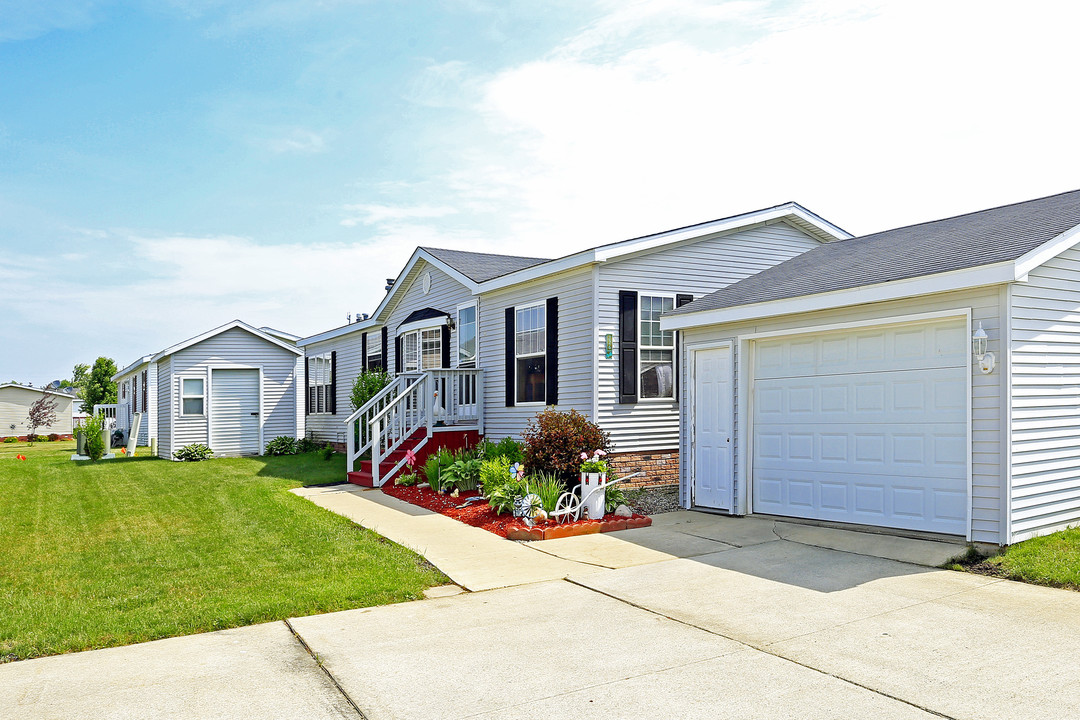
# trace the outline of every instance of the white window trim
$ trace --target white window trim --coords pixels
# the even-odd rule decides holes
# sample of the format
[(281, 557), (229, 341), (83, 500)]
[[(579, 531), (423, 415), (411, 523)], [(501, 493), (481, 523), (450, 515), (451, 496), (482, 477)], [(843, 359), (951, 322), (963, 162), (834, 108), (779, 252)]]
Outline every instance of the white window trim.
[[(671, 299), (674, 307), (677, 302), (676, 295), (664, 292), (638, 291), (636, 333), (637, 331), (637, 366), (636, 370), (637, 396), (639, 403), (665, 403), (672, 404), (677, 402), (676, 383), (675, 379), (679, 370), (677, 354), (677, 341), (670, 348), (657, 346), (645, 346), (642, 341), (642, 298), (647, 297), (654, 298)], [(670, 350), (672, 354), (672, 395), (666, 397), (644, 398), (642, 390), (642, 358), (644, 350)]]
[[(514, 355), (514, 381), (515, 407), (546, 407), (546, 398), (542, 401), (519, 401), (517, 397), (518, 379), (517, 367), (519, 358), (540, 357), (545, 357), (545, 389), (546, 391), (548, 370), (546, 362), (547, 351), (546, 342), (546, 336), (547, 322), (545, 301), (539, 301), (514, 307), (515, 316), (514, 337), (515, 348)], [(517, 352), (517, 335), (519, 331), (517, 320), (518, 312), (531, 309), (536, 307), (542, 308), (544, 315), (545, 348), (543, 352), (519, 356)]]
[[(178, 375), (178, 392), (177, 417), (184, 418), (203, 418), (207, 417), (208, 403), (208, 389), (206, 376), (200, 375)], [(184, 413), (184, 400), (193, 398), (202, 398), (203, 413)], [(185, 380), (198, 380), (202, 382), (202, 393), (194, 395), (185, 394), (184, 387)]]
[[(333, 386), (332, 367), (332, 353), (328, 351), (317, 355), (306, 356), (304, 361), (308, 363), (307, 374), (308, 382), (306, 390), (309, 396), (314, 388), (315, 394), (311, 401), (309, 415), (334, 415), (330, 410), (329, 394)], [(314, 359), (316, 369), (321, 361), (326, 365), (326, 376), (330, 382), (319, 383), (317, 374), (313, 377), (313, 368), (311, 363)], [(321, 385), (324, 389), (324, 410), (317, 410), (318, 389)]]
[[(417, 327), (413, 324), (413, 328), (404, 332), (399, 331), (397, 336), (400, 340), (400, 344), (402, 355), (401, 362), (402, 372), (421, 372), (434, 369), (442, 369), (442, 329), (446, 322)], [(423, 357), (423, 336), (424, 332), (436, 332), (439, 345), (439, 362), (434, 368), (424, 368), (422, 363)], [(407, 356), (405, 350), (406, 338), (411, 335), (415, 335), (416, 339), (415, 359), (416, 367), (411, 369), (407, 367)]]
[(480, 367), (479, 304), (477, 299), (473, 301), (461, 304), (457, 306), (455, 315), (456, 329), (454, 333), (454, 348), (455, 366), (461, 368), (460, 343), (460, 331), (461, 327), (460, 314), (463, 309), (474, 308), (475, 324), (475, 353), (473, 369), (477, 369)]

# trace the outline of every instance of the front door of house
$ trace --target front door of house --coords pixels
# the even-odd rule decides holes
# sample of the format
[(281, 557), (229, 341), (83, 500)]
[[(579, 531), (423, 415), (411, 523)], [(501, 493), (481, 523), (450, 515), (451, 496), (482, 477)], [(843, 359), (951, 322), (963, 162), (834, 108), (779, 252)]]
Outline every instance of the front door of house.
[(693, 422), (693, 497), (693, 506), (715, 509), (730, 510), (732, 501), (733, 445), (732, 349), (730, 345), (694, 351), (693, 366), (694, 375)]

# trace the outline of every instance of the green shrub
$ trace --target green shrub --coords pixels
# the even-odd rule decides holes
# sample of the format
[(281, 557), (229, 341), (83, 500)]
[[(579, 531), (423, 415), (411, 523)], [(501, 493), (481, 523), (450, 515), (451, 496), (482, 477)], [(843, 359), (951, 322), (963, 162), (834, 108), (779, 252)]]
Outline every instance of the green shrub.
[(18, 437), (14, 436), (8, 436), (10, 437), (6, 437), (3, 441), (5, 443), (14, 443), (19, 442), (19, 441)]
[(507, 483), (510, 479), (509, 470), (512, 463), (504, 457), (495, 457), (481, 461), (479, 477), (482, 492), (484, 496), (490, 498), (495, 489)]
[(512, 479), (508, 477), (507, 482), (494, 489), (492, 493), (488, 498), (489, 506), (499, 515), (513, 511), (514, 501), (528, 494), (529, 490), (524, 480), (514, 478)]
[(206, 460), (213, 457), (213, 452), (206, 444), (194, 443), (183, 447), (173, 453), (173, 457), (178, 460), (188, 462), (194, 462)]
[(86, 419), (83, 425), (83, 429), (86, 434), (86, 439), (84, 445), (84, 450), (87, 456), (93, 461), (100, 460), (107, 452), (106, 444), (103, 438), (104, 417), (100, 415), (96, 415)]
[(555, 509), (558, 499), (566, 490), (566, 486), (563, 480), (552, 474), (542, 473), (528, 480), (528, 491), (540, 497), (542, 509), (550, 515)]
[[(626, 494), (621, 485), (612, 485), (605, 488), (605, 514), (613, 513), (620, 505), (628, 504)], [(609, 471), (609, 482), (612, 478)]]
[(266, 455), (274, 456), (295, 455), (298, 451), (297, 442), (294, 438), (287, 436), (278, 436), (267, 442), (265, 450)]
[(442, 476), (443, 484), (452, 486), (461, 491), (471, 491), (477, 489), (479, 482), (482, 461), (478, 459), (470, 459), (466, 458), (457, 459), (447, 468), (443, 472)]
[(442, 492), (448, 485), (446, 474), (451, 465), (455, 462), (453, 454), (445, 448), (439, 448), (436, 452), (430, 455), (427, 459), (424, 466), (424, 471), (425, 478), (432, 489), (436, 492)]
[(522, 434), (525, 441), (524, 462), (531, 472), (554, 474), (566, 480), (572, 480), (578, 476), (582, 452), (592, 453), (597, 449), (608, 451), (610, 446), (609, 434), (575, 410), (560, 412), (549, 408), (535, 416)]
[(363, 406), (389, 384), (393, 377), (387, 372), (380, 369), (362, 371), (353, 384), (350, 394), (350, 403), (354, 411)]
[(317, 451), (321, 449), (318, 443), (312, 439), (307, 437), (304, 437), (297, 441), (296, 446), (296, 453), (308, 453)]
[(523, 461), (523, 445), (511, 437), (506, 437), (496, 443), (486, 440), (482, 441), (475, 448), (478, 457), (484, 460), (488, 460), (500, 457), (506, 458), (511, 463)]
[(324, 446), (321, 451), (322, 458), (326, 461), (328, 461), (332, 459), (336, 452), (331, 444), (328, 441)]
[(419, 479), (417, 475), (412, 473), (400, 475), (394, 479), (394, 484), (398, 486), (404, 486), (409, 487), (414, 486), (418, 483)]

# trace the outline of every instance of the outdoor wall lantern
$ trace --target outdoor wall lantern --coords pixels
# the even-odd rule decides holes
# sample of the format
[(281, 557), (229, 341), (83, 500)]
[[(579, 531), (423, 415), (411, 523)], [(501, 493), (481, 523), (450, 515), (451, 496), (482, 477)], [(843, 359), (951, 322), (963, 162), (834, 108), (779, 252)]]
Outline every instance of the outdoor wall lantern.
[(982, 326), (980, 321), (977, 329), (972, 336), (973, 353), (983, 374), (989, 374), (994, 370), (996, 358), (992, 352), (987, 352), (987, 347), (988, 337)]

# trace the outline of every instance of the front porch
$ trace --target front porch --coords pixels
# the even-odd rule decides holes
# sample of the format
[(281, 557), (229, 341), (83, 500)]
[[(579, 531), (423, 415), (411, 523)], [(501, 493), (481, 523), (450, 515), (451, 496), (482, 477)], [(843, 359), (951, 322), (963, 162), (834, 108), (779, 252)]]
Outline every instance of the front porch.
[(454, 450), (477, 444), (484, 435), (483, 369), (432, 369), (398, 374), (385, 388), (346, 419), (347, 478), (350, 483), (371, 487), (379, 487), (402, 472), (406, 464), (406, 455), (410, 450), (416, 456), (415, 465), (420, 466), (439, 446)]

